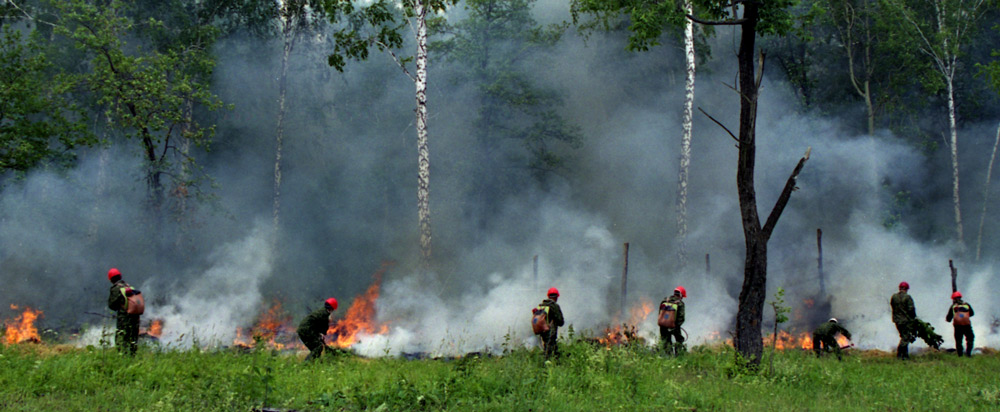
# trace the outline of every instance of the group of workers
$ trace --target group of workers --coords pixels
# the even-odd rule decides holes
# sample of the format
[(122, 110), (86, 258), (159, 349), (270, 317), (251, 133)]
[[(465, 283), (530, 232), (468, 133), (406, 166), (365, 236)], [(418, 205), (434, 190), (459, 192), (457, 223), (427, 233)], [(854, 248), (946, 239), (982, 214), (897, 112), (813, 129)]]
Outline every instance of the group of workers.
[[(116, 324), (115, 345), (121, 353), (132, 355), (136, 353), (141, 309), (135, 310), (134, 303), (141, 293), (123, 280), (121, 272), (116, 268), (111, 268), (106, 276), (112, 284), (108, 300), (108, 307), (116, 313)], [(913, 298), (908, 294), (909, 286), (908, 282), (900, 282), (898, 291), (890, 299), (892, 318), (900, 337), (896, 355), (900, 359), (909, 359), (908, 345), (920, 337), (931, 347), (938, 349), (943, 341), (930, 324), (917, 318)], [(686, 289), (681, 285), (674, 289), (672, 294), (661, 301), (657, 318), (663, 352), (672, 355), (682, 355), (686, 350), (682, 326), (685, 320), (685, 309), (683, 299), (687, 297)], [(560, 294), (557, 288), (553, 287), (547, 291), (546, 297), (533, 311), (532, 326), (542, 345), (546, 360), (558, 356), (558, 328), (566, 323), (558, 301)], [(322, 307), (312, 312), (301, 321), (297, 329), (298, 336), (309, 351), (306, 360), (314, 360), (330, 350), (323, 341), (328, 330), (331, 316), (338, 306), (337, 299), (330, 297), (325, 300)], [(958, 356), (972, 356), (974, 336), (970, 320), (974, 313), (971, 305), (963, 300), (960, 292), (956, 291), (951, 295), (952, 303), (946, 315), (946, 321), (953, 324)], [(851, 333), (833, 317), (813, 331), (813, 349), (818, 358), (825, 351), (835, 353), (838, 359), (842, 359), (842, 348), (835, 338), (838, 333), (851, 340)]]

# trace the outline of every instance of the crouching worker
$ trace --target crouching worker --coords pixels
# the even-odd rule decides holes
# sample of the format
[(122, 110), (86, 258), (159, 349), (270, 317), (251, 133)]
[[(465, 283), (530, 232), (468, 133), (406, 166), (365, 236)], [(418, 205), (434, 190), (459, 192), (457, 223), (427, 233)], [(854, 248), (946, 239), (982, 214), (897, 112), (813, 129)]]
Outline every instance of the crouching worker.
[(324, 350), (331, 350), (324, 344), (324, 337), (329, 327), (331, 313), (337, 309), (338, 303), (336, 299), (331, 297), (325, 300), (323, 308), (315, 310), (302, 320), (297, 329), (297, 333), (300, 339), (310, 352), (305, 359), (307, 361), (318, 358), (323, 355)]
[(820, 357), (823, 351), (833, 351), (836, 355), (838, 360), (842, 360), (842, 352), (840, 344), (836, 340), (836, 334), (839, 333), (849, 340), (852, 338), (850, 332), (840, 325), (835, 317), (817, 327), (813, 333), (812, 337), (813, 343), (813, 349), (817, 357)]

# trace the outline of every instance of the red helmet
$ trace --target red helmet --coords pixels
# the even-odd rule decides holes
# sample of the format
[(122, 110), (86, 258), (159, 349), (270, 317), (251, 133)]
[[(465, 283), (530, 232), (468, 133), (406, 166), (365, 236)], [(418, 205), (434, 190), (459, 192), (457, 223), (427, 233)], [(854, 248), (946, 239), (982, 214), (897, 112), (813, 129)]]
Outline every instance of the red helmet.
[(906, 282), (904, 281), (899, 284), (899, 289), (904, 289), (908, 290), (909, 288), (909, 284)]
[(329, 306), (335, 311), (338, 307), (338, 302), (336, 298), (331, 297), (325, 300), (325, 304)]
[(119, 276), (121, 276), (121, 272), (116, 268), (111, 268), (108, 272), (108, 280), (111, 281), (114, 277)]
[(557, 297), (560, 295), (558, 289), (554, 287), (552, 287), (548, 290), (547, 295), (549, 296), (553, 296)]
[(683, 286), (679, 286), (674, 289), (674, 293), (680, 293), (680, 294), (682, 298), (686, 298), (687, 297), (686, 290)]
[(962, 296), (961, 292), (957, 291), (955, 291), (951, 296), (952, 300), (953, 299), (961, 298)]

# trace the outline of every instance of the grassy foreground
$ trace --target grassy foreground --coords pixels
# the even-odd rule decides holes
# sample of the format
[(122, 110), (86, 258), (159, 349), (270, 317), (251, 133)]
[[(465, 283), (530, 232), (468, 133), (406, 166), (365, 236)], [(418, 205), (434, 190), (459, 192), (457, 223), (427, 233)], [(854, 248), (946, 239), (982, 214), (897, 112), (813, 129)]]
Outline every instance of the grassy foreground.
[(264, 350), (242, 353), (226, 350), (166, 351), (143, 347), (135, 358), (123, 358), (111, 349), (42, 345), (0, 345), (0, 411), (250, 411), (265, 407), (279, 410), (324, 411), (376, 410), (615, 411), (716, 410), (733, 411), (792, 410), (796, 411), (845, 410), (1000, 410), (1000, 357), (993, 352), (970, 359), (943, 353), (916, 354), (911, 362), (899, 362), (889, 353), (873, 351), (851, 353), (841, 362), (830, 356), (818, 359), (803, 351), (778, 352), (770, 373), (766, 357), (761, 374), (741, 373), (733, 367), (734, 351), (725, 347), (696, 347), (681, 358), (662, 357), (645, 348), (617, 348), (609, 350), (579, 341), (560, 345), (566, 357), (546, 365), (537, 351), (517, 350), (500, 357), (469, 357), (447, 360), (368, 359), (350, 356), (329, 357), (306, 365), (301, 360), (304, 354), (276, 353)]

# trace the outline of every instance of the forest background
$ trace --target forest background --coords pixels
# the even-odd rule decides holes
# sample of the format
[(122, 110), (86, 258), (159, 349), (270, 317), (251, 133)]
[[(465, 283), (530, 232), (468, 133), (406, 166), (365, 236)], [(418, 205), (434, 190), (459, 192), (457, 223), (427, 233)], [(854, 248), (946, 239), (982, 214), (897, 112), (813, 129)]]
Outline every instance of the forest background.
[[(695, 341), (712, 340), (731, 332), (741, 285), (744, 249), (735, 186), (736, 149), (725, 127), (738, 121), (735, 61), (738, 33), (723, 26), (698, 26), (694, 36), (698, 70), (693, 130), (684, 232), (677, 214), (685, 69), (681, 30), (667, 23), (649, 42), (635, 42), (636, 12), (596, 19), (564, 2), (504, 0), (429, 4), (425, 117), (419, 117), (420, 49), (409, 32), (414, 3), (374, 10), (362, 6), (382, 3), (213, 1), (4, 1), (0, 7), (2, 94), (0, 101), (0, 301), (44, 310), (43, 328), (78, 331), (103, 322), (107, 268), (116, 267), (149, 297), (148, 317), (165, 319), (163, 342), (185, 345), (184, 336), (224, 343), (276, 300), (298, 317), (331, 294), (346, 301), (367, 289), (384, 261), (399, 262), (384, 278), (378, 313), (391, 332), (365, 341), (359, 351), (370, 354), (418, 350), (456, 352), (498, 347), (508, 334), (532, 345), (525, 315), (550, 285), (560, 287), (566, 320), (582, 330), (619, 321), (621, 308), (658, 300), (682, 283), (689, 290), (687, 330)], [(811, 330), (808, 302), (820, 296), (865, 347), (888, 348), (896, 339), (886, 302), (900, 280), (910, 282), (920, 315), (942, 330), (951, 292), (949, 259), (959, 268), (959, 287), (976, 309), (975, 325), (980, 345), (997, 344), (1000, 312), (990, 302), (998, 247), (996, 195), (989, 185), (998, 138), (997, 9), (994, 3), (957, 1), (805, 1), (786, 5), (795, 19), (785, 31), (758, 39), (765, 58), (758, 117), (758, 194), (763, 205), (772, 205), (795, 163), (810, 146), (812, 155), (771, 241), (768, 290), (783, 286), (798, 312), (790, 327)], [(418, 215), (418, 188), (430, 170), (429, 216)], [(619, 290), (624, 242), (629, 242), (628, 296)], [(935, 6), (958, 17), (945, 26), (923, 20)], [(823, 229), (824, 273), (817, 273), (817, 229)], [(638, 321), (643, 334), (654, 334), (652, 316)], [(964, 27), (960, 33), (926, 31), (938, 27)]]

